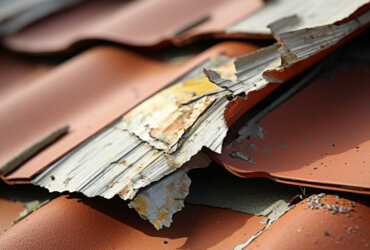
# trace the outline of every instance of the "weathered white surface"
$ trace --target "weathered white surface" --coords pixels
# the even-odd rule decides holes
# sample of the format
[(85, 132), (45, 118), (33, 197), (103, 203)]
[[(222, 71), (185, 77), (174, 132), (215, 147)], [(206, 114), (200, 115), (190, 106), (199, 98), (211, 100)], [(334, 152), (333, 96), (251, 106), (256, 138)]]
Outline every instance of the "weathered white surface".
[(268, 47), (262, 48), (252, 53), (239, 57), (235, 59), (236, 76), (237, 80), (235, 81), (227, 79), (222, 78), (220, 74), (216, 71), (210, 69), (206, 69), (205, 71), (211, 81), (215, 83), (221, 87), (225, 88), (231, 91), (234, 95), (238, 95), (242, 93), (246, 95), (250, 92), (260, 89), (264, 87), (269, 83), (263, 76), (264, 72), (269, 69), (273, 69), (278, 67), (282, 65), (281, 58), (281, 54), (279, 50), (281, 46), (277, 44), (275, 44)]
[(267, 35), (272, 33), (271, 32), (268, 26), (273, 23), (284, 18), (295, 16), (297, 17), (290, 20), (278, 31), (283, 32), (331, 24), (346, 18), (356, 11), (358, 8), (370, 2), (367, 0), (276, 0), (272, 1), (268, 1), (265, 7), (228, 28), (226, 32), (233, 33), (243, 33)]
[(270, 70), (278, 70), (291, 65), (314, 55), (324, 50), (333, 46), (348, 35), (366, 25), (370, 22), (370, 11), (367, 12), (356, 18), (347, 22), (337, 25), (332, 24), (324, 26), (321, 26), (310, 29), (305, 29), (282, 33), (278, 35), (283, 45), (277, 43), (268, 47), (263, 48), (257, 51), (235, 59), (236, 80), (231, 80), (228, 78), (224, 78), (216, 70), (206, 69), (205, 72), (211, 81), (218, 85), (231, 91), (234, 95), (238, 95), (242, 93), (246, 95), (250, 92), (264, 87), (270, 83), (281, 83), (282, 80), (266, 76), (264, 73)]
[[(137, 192), (141, 189), (171, 173), (179, 168), (188, 161), (204, 147), (216, 152), (221, 153), (222, 143), (227, 131), (227, 127), (224, 118), (224, 110), (229, 101), (224, 96), (231, 93), (213, 84), (206, 78), (198, 82), (200, 75), (193, 76), (196, 84), (200, 84), (197, 100), (190, 99), (190, 104), (184, 103), (185, 106), (201, 102), (203, 98), (210, 100), (206, 107), (196, 119), (191, 119), (191, 124), (182, 130), (173, 129), (182, 136), (175, 136), (176, 147), (170, 146), (175, 150), (164, 150), (155, 148), (152, 144), (145, 140), (145, 136), (140, 139), (137, 135), (145, 134), (148, 122), (139, 123), (140, 119), (147, 121), (145, 115), (149, 115), (149, 120), (162, 121), (161, 112), (157, 113), (157, 117), (153, 117), (150, 112), (136, 112), (137, 116), (143, 115), (144, 117), (133, 116), (135, 126), (126, 126), (122, 131), (122, 121), (118, 121), (109, 126), (97, 135), (68, 154), (36, 177), (32, 182), (46, 188), (50, 191), (64, 192), (64, 191), (84, 193), (87, 197), (101, 196), (109, 199), (118, 194), (123, 200), (133, 199)], [(174, 104), (183, 99), (189, 101), (188, 90), (181, 87), (183, 79), (168, 88), (179, 87), (171, 92), (177, 96), (173, 100)], [(162, 100), (162, 95), (155, 95), (147, 101), (158, 98)], [(157, 141), (156, 146), (161, 143), (157, 138), (150, 137)], [(198, 72), (202, 72), (202, 65), (197, 68)], [(164, 117), (168, 117), (168, 113), (164, 112)], [(166, 108), (159, 109), (166, 112)], [(126, 127), (132, 128), (129, 132)], [(131, 120), (127, 118), (126, 123)], [(171, 107), (178, 107), (176, 104)]]

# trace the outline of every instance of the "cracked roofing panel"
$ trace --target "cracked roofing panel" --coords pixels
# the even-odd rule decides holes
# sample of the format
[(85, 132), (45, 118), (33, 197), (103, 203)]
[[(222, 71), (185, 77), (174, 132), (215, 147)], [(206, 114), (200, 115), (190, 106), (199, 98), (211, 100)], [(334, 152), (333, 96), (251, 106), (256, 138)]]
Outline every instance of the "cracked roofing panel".
[(203, 249), (223, 249), (240, 244), (242, 239), (248, 238), (254, 235), (265, 226), (259, 222), (265, 217), (257, 217), (252, 215), (234, 212), (229, 210), (199, 206), (187, 205), (183, 213), (175, 215), (175, 221), (171, 228), (157, 231), (149, 224), (141, 219), (133, 210), (123, 206), (121, 200), (89, 199), (84, 197), (62, 196), (52, 201), (35, 212), (0, 236), (0, 248), (14, 249), (23, 248), (46, 248), (65, 249), (78, 247), (80, 242), (84, 242), (84, 247), (91, 249), (112, 248), (145, 249), (149, 246), (153, 249), (171, 249), (180, 248)]
[[(0, 112), (3, 117), (13, 117), (1, 123), (1, 128), (10, 132), (2, 135), (1, 160), (2, 165), (37, 141), (61, 126), (66, 124), (70, 126), (69, 133), (28, 161), (19, 169), (7, 176), (7, 180), (28, 179), (53, 161), (112, 121), (116, 119), (136, 104), (190, 70), (208, 59), (221, 53), (231, 56), (236, 56), (251, 50), (256, 47), (239, 43), (225, 43), (208, 50), (184, 64), (168, 64), (141, 56), (124, 50), (108, 47), (95, 48), (65, 63), (47, 75), (19, 91), (17, 98), (10, 97), (3, 102)], [(23, 123), (23, 119), (27, 119), (28, 123)], [(13, 129), (16, 124), (17, 129)], [(131, 68), (135, 65), (135, 69)]]
[[(370, 232), (369, 224), (370, 220), (369, 216), (370, 212), (368, 204), (361, 202), (356, 202), (350, 199), (337, 197), (332, 195), (327, 195), (317, 200), (324, 206), (317, 209), (311, 209), (314, 202), (313, 198), (318, 196), (314, 195), (302, 201), (284, 215), (257, 238), (245, 247), (245, 249), (269, 249), (281, 246), (288, 250), (295, 249), (368, 249), (370, 242), (369, 236)], [(333, 207), (337, 207), (341, 212), (334, 213)]]
[(247, 33), (259, 36), (267, 36), (272, 34), (270, 28), (276, 28), (280, 26), (269, 26), (273, 23), (282, 19), (285, 21), (279, 29), (280, 32), (284, 32), (331, 24), (346, 19), (362, 7), (370, 3), (368, 0), (355, 0), (351, 1), (343, 0), (328, 0), (324, 1), (306, 0), (272, 0), (267, 2), (265, 6), (256, 12), (247, 17), (241, 21), (233, 25), (227, 29), (227, 33)]
[[(352, 63), (347, 63), (345, 67), (338, 65), (331, 70), (322, 75), (307, 87), (270, 113), (265, 116), (258, 124), (262, 132), (261, 136), (253, 135), (250, 122), (245, 128), (245, 135), (224, 147), (222, 155), (213, 155), (216, 159), (232, 172), (242, 177), (257, 176), (266, 176), (281, 182), (302, 185), (322, 187), (369, 194), (370, 190), (369, 154), (370, 150), (369, 134), (370, 117), (368, 113), (368, 101), (369, 85), (368, 73), (370, 66), (368, 62), (357, 62), (352, 59)], [(247, 161), (238, 157), (233, 157), (232, 152), (238, 152), (253, 160), (253, 162)], [(337, 54), (336, 60), (341, 60)]]
[(263, 2), (259, 0), (190, 0), (184, 1), (180, 0), (154, 1), (143, 0), (131, 1), (89, 1), (69, 10), (64, 11), (42, 20), (11, 36), (5, 38), (4, 43), (8, 48), (19, 51), (34, 53), (42, 53), (59, 51), (68, 49), (80, 42), (90, 40), (105, 40), (118, 43), (136, 46), (147, 46), (151, 47), (170, 42), (179, 43), (200, 36), (205, 36), (217, 33), (223, 33), (226, 27), (248, 15), (252, 12), (263, 6)]

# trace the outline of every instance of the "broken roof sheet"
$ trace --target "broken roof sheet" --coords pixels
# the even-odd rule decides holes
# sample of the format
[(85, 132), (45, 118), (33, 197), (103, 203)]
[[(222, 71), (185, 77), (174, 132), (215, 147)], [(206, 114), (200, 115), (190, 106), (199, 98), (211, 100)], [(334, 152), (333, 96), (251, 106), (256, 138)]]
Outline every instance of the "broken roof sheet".
[[(27, 180), (49, 164), (118, 117), (123, 113), (161, 88), (208, 59), (221, 53), (231, 56), (239, 55), (256, 48), (252, 46), (239, 43), (225, 43), (217, 46), (192, 59), (184, 65), (178, 64), (168, 64), (151, 59), (126, 51), (109, 47), (104, 47), (93, 49), (63, 64), (49, 74), (24, 88), (18, 93), (17, 97), (5, 99), (0, 108), (0, 112), (3, 116), (12, 118), (1, 123), (1, 128), (10, 133), (2, 134), (1, 166), (49, 133), (66, 124), (70, 125), (70, 132), (27, 162), (20, 168), (7, 176), (7, 180)], [(28, 123), (21, 122), (26, 118)], [(91, 119), (91, 117), (99, 117), (99, 119)], [(97, 73), (92, 75), (91, 71)]]
[(240, 176), (246, 177), (259, 175), (268, 177), (281, 182), (363, 193), (370, 193), (370, 174), (369, 169), (370, 135), (368, 127), (370, 126), (370, 116), (366, 115), (368, 108), (369, 78), (367, 72), (370, 66), (368, 62), (347, 64), (345, 69), (339, 65), (318, 79), (279, 107), (268, 114), (257, 124), (253, 119), (247, 123), (245, 127), (240, 130), (241, 137), (223, 148), (223, 154), (213, 156), (232, 172)]
[[(264, 7), (237, 23), (227, 29), (227, 33), (247, 33), (253, 35), (262, 37), (271, 35), (271, 28), (274, 30), (279, 27), (279, 33), (307, 28), (311, 28), (335, 23), (346, 19), (357, 11), (364, 11), (361, 8), (370, 3), (368, 0), (351, 0), (353, 1), (341, 0), (309, 1), (305, 0), (272, 0), (267, 2)], [(281, 25), (276, 26), (278, 20)]]
[(43, 53), (60, 51), (68, 49), (81, 42), (89, 40), (105, 40), (118, 43), (136, 46), (157, 46), (170, 41), (174, 43), (180, 43), (186, 40), (190, 40), (198, 36), (205, 36), (216, 33), (223, 33), (226, 28), (237, 21), (263, 6), (263, 2), (259, 0), (207, 0), (203, 1), (193, 0), (184, 1), (180, 0), (150, 1), (141, 0), (133, 1), (89, 1), (69, 10), (64, 11), (40, 21), (15, 34), (4, 39), (4, 45), (14, 50), (32, 53)]

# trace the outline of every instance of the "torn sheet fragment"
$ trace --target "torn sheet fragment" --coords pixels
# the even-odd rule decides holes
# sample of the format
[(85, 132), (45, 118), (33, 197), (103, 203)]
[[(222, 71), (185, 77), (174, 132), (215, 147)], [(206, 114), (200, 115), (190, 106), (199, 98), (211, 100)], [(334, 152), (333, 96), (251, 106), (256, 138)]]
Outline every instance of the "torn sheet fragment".
[(274, 77), (271, 72), (285, 71), (291, 66), (337, 44), (348, 35), (357, 30), (364, 27), (370, 23), (370, 10), (348, 22), (336, 25), (334, 24), (307, 29), (296, 30), (279, 34), (280, 42), (235, 59), (235, 65), (236, 71), (234, 80), (230, 77), (224, 79), (218, 71), (210, 68), (205, 69), (206, 74), (210, 80), (219, 86), (230, 90), (234, 95), (238, 95), (242, 94), (246, 95), (251, 92), (262, 88), (269, 83), (282, 83), (284, 80)]
[[(272, 0), (267, 2), (265, 7), (228, 28), (227, 33), (243, 33), (259, 35), (271, 35), (271, 28), (279, 33), (308, 28), (332, 24), (347, 18), (361, 7), (370, 3), (368, 0), (327, 0), (323, 1), (291, 0)], [(278, 26), (274, 25), (270, 25), (280, 20), (284, 22)]]
[(127, 205), (131, 208), (134, 208), (142, 218), (148, 220), (158, 230), (164, 226), (169, 227), (172, 222), (172, 218), (173, 214), (181, 210), (184, 206), (184, 201), (188, 194), (191, 181), (187, 174), (190, 169), (203, 168), (207, 167), (211, 161), (209, 157), (203, 153), (199, 153), (177, 171), (140, 191), (136, 197)]

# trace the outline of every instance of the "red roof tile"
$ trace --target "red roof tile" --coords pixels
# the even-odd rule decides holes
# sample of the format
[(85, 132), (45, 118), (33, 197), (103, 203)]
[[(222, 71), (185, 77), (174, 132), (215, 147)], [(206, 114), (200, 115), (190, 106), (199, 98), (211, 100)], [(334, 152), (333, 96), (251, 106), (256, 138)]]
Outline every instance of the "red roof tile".
[(50, 202), (11, 228), (0, 236), (0, 248), (13, 249), (51, 249), (68, 249), (73, 248), (100, 249), (116, 248), (121, 249), (171, 249), (180, 248), (203, 249), (224, 249), (238, 244), (260, 231), (265, 226), (259, 222), (265, 218), (216, 208), (210, 208), (199, 206), (187, 205), (182, 213), (175, 215), (175, 221), (170, 229), (164, 229), (158, 232), (147, 222), (139, 218), (135, 211), (126, 207), (121, 200), (107, 200), (103, 199), (75, 198), (67, 196), (63, 196)]

